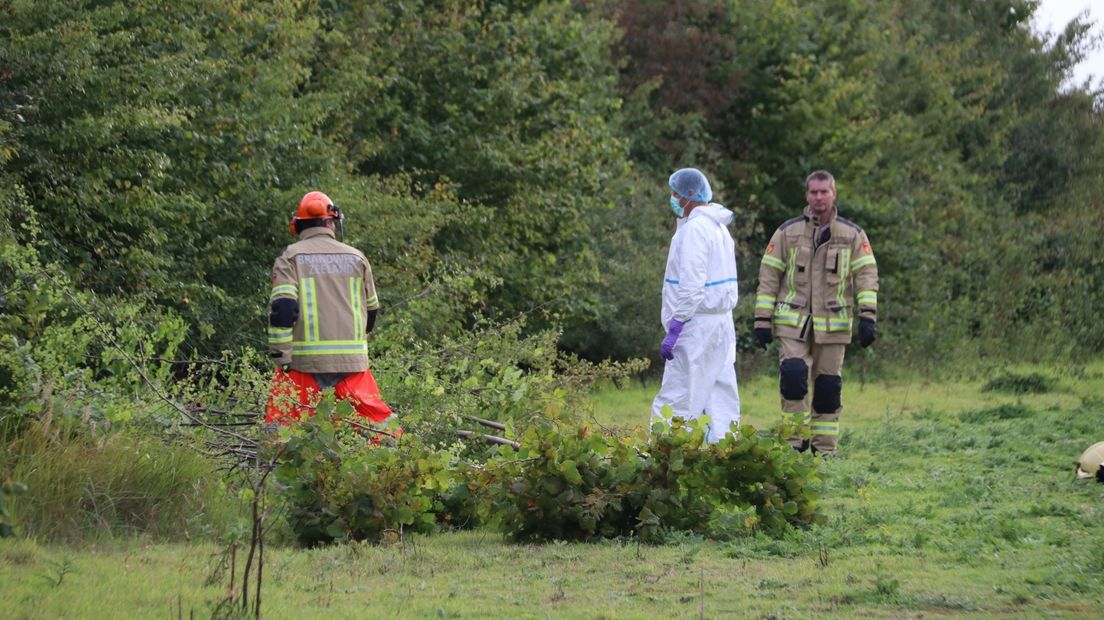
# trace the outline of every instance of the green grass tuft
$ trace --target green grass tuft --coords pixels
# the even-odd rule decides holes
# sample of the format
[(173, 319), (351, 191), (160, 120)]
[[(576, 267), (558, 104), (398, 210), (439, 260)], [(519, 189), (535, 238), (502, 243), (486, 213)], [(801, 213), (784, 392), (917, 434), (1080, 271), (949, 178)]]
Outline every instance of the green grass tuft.
[(36, 424), (6, 446), (5, 461), (12, 463), (11, 478), (25, 484), (28, 491), (12, 499), (14, 520), (21, 534), (41, 540), (83, 545), (140, 535), (152, 540), (171, 541), (198, 537), (205, 538), (223, 533), (237, 517), (237, 504), (228, 495), (214, 464), (188, 445), (169, 446), (158, 440), (130, 432), (110, 432), (92, 436), (86, 433), (59, 431)]
[(988, 423), (999, 420), (1006, 420), (1030, 417), (1034, 412), (1031, 408), (1021, 403), (1007, 403), (993, 407), (977, 410), (972, 410), (964, 412), (960, 415), (961, 420), (965, 422), (978, 424), (981, 423)]
[(999, 392), (1013, 394), (1040, 394), (1049, 392), (1054, 389), (1054, 380), (1044, 375), (1035, 372), (1024, 374), (1009, 372), (990, 379), (982, 388), (982, 392)]

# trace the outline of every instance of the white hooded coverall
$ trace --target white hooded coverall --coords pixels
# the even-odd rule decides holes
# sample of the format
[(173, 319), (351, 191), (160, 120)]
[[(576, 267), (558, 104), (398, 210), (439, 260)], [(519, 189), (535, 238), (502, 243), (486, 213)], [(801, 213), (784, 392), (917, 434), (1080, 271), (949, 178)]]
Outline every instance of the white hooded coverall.
[(664, 279), (661, 320), (666, 331), (670, 319), (686, 323), (673, 349), (674, 358), (666, 363), (660, 390), (653, 402), (652, 419), (663, 419), (662, 407), (670, 405), (673, 416), (694, 420), (704, 413), (710, 417), (706, 440), (712, 443), (720, 440), (740, 418), (740, 405), (735, 368), (736, 340), (732, 312), (738, 300), (737, 277), (734, 242), (726, 226), (734, 219), (734, 213), (717, 204), (712, 203), (694, 208), (686, 219), (680, 222), (670, 247)]

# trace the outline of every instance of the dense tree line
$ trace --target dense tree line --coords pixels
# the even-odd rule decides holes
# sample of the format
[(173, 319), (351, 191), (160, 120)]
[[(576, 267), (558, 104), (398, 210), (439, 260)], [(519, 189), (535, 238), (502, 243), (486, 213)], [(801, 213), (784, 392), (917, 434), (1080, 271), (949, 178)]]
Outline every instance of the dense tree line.
[(1016, 351), (1044, 357), (1098, 351), (1104, 342), (1092, 312), (1104, 302), (1102, 258), (1093, 250), (1103, 231), (1104, 145), (1100, 94), (1087, 86), (1059, 87), (1088, 42), (1087, 26), (1075, 23), (1050, 42), (1029, 29), (1033, 0), (968, 0), (575, 1), (276, 1), (99, 2), (0, 0), (0, 314), (0, 390), (17, 400), (42, 387), (43, 378), (81, 370), (100, 379), (125, 376), (88, 321), (88, 308), (104, 308), (136, 334), (114, 334), (149, 353), (209, 356), (227, 347), (262, 346), (271, 260), (290, 239), (286, 219), (303, 192), (324, 189), (348, 214), (347, 239), (372, 260), (384, 310), (380, 330), (393, 342), (430, 342), (491, 322), (526, 316), (530, 328), (562, 328), (561, 347), (593, 359), (652, 355), (658, 335), (659, 284), (672, 223), (665, 206), (667, 173), (694, 164), (713, 177), (718, 200), (736, 211), (742, 286), (752, 292), (760, 253), (770, 230), (803, 207), (802, 179), (814, 167), (837, 173), (842, 214), (867, 228), (880, 262), (885, 353), (916, 359)]
[[(668, 3), (630, 0), (610, 3), (609, 14), (623, 30), (613, 49), (622, 61), (619, 85), (626, 103), (623, 128), (635, 166), (659, 184), (662, 172), (693, 161), (715, 178), (721, 200), (737, 211), (742, 277), (750, 293), (765, 240), (776, 225), (798, 213), (804, 203), (802, 180), (814, 168), (828, 168), (838, 176), (840, 213), (868, 229), (883, 277), (879, 312), (887, 339), (879, 351), (912, 360), (1008, 353), (1049, 356), (1099, 350), (1104, 333), (1085, 318), (1100, 299), (1100, 260), (1090, 248), (1100, 234), (1101, 190), (1104, 179), (1101, 93), (1086, 85), (1064, 90), (1059, 86), (1090, 41), (1086, 24), (1073, 23), (1050, 42), (1033, 33), (1028, 24), (1036, 3), (1029, 0), (963, 1), (856, 0)], [(597, 331), (624, 340), (617, 331), (637, 314), (616, 301), (629, 293), (614, 285), (610, 302), (621, 319)], [(634, 234), (651, 246), (663, 244), (667, 231), (652, 228)], [(654, 269), (635, 278), (633, 289), (645, 289), (660, 276)], [(633, 333), (650, 333), (650, 321), (634, 325)], [(662, 262), (641, 249), (645, 264)]]

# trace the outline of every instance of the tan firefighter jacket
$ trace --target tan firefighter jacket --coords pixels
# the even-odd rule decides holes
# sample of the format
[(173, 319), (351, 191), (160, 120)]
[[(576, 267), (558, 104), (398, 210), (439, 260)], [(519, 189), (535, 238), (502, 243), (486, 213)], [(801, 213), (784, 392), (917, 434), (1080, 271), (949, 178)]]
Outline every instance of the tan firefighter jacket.
[(829, 344), (850, 342), (854, 317), (876, 318), (878, 282), (876, 262), (865, 232), (852, 222), (833, 214), (830, 220), (828, 236), (823, 234), (819, 244), (814, 243), (814, 234), (821, 226), (806, 207), (805, 213), (782, 224), (772, 236), (761, 262), (754, 317), (756, 327), (772, 326), (775, 336), (805, 340), (813, 330), (814, 342)]
[(276, 327), (269, 324), (268, 343), (270, 351), (280, 354), (276, 363), (290, 363), (291, 369), (312, 373), (347, 373), (364, 371), (368, 368), (367, 347), (367, 312), (379, 307), (370, 265), (362, 252), (336, 240), (332, 228), (316, 227), (303, 230), (298, 242), (288, 246), (276, 260), (273, 269), (270, 302), (282, 297), (297, 300), (299, 311), (294, 327)]

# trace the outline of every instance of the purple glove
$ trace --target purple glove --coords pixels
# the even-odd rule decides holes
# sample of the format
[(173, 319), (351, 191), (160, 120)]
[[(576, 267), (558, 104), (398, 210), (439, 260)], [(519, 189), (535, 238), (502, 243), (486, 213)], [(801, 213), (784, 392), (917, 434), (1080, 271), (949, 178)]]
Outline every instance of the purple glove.
[(660, 346), (660, 354), (663, 359), (668, 360), (672, 360), (674, 356), (673, 349), (679, 336), (685, 324), (677, 319), (671, 319), (668, 324), (668, 331), (666, 336)]

